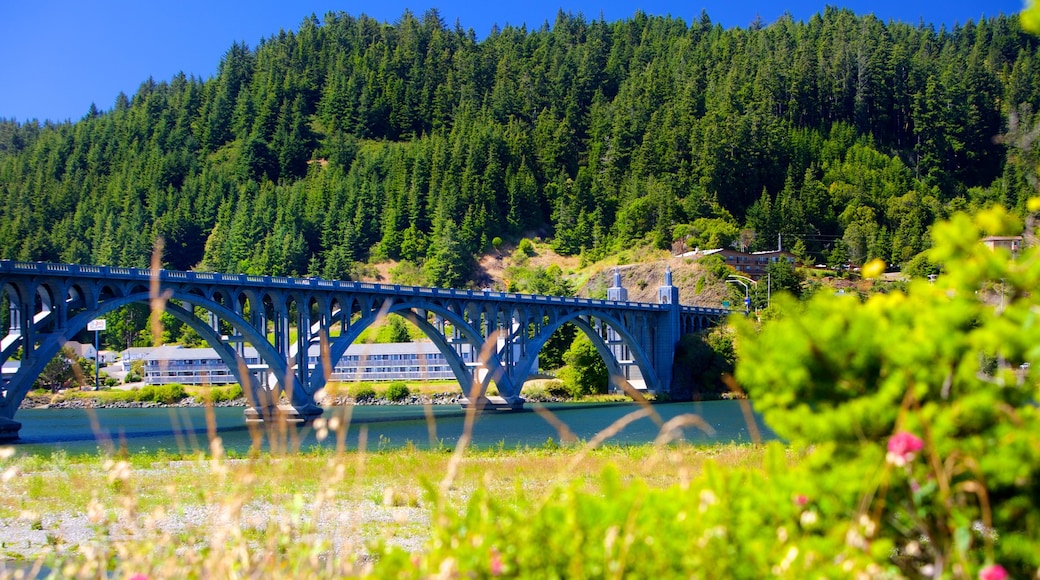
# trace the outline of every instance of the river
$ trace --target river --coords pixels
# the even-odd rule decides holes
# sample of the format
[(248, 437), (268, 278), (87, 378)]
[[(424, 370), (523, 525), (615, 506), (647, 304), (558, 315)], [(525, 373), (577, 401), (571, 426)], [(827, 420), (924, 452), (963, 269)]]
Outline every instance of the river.
[[(209, 449), (207, 408), (170, 408), (130, 409), (27, 409), (19, 411), (15, 418), (22, 423), (21, 438), (15, 445), (18, 453), (47, 454), (60, 450), (70, 454), (96, 454), (99, 450), (124, 449), (130, 453), (163, 451), (183, 453)], [(463, 432), (465, 412), (453, 404), (424, 407), (420, 405), (326, 408), (326, 420), (350, 411), (346, 443), (348, 448), (357, 449), (364, 431), (367, 450), (391, 449), (409, 445), (454, 447)], [(776, 438), (755, 415), (755, 426), (749, 426), (743, 406), (748, 401), (712, 401), (658, 404), (651, 406), (664, 422), (681, 415), (697, 415), (710, 429), (710, 433), (693, 425), (682, 429), (684, 439), (700, 443), (725, 442), (750, 442), (759, 437), (766, 440)], [(211, 408), (213, 427), (227, 451), (244, 455), (257, 440), (267, 450), (306, 450), (320, 445), (335, 446), (334, 435), (319, 443), (313, 426), (292, 426), (275, 434), (245, 425), (242, 407)], [(560, 431), (530, 405), (522, 412), (491, 412), (478, 415), (473, 428), (473, 444), (482, 447), (538, 447), (550, 440), (561, 442)], [(579, 439), (589, 441), (620, 418), (641, 409), (633, 403), (587, 404), (557, 403), (544, 406)], [(653, 442), (660, 431), (657, 422), (646, 416), (633, 421), (607, 441), (624, 444)]]

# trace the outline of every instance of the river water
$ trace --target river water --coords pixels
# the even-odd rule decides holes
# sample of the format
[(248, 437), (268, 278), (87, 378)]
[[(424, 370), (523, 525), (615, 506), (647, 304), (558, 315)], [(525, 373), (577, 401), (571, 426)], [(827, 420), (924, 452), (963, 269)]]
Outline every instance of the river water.
[[(318, 446), (335, 447), (335, 434), (319, 442), (314, 426), (284, 426), (278, 429), (246, 426), (242, 407), (208, 409), (191, 408), (98, 409), (94, 410), (56, 409), (28, 409), (17, 412), (16, 419), (22, 423), (21, 438), (15, 445), (18, 453), (47, 454), (62, 450), (70, 454), (97, 453), (101, 450), (124, 449), (129, 453), (165, 450), (174, 454), (208, 450), (210, 430), (221, 438), (225, 450), (244, 455), (255, 444), (266, 450), (306, 450)], [(351, 450), (362, 446), (369, 451), (413, 445), (417, 447), (454, 447), (464, 430), (465, 412), (455, 405), (420, 406), (414, 405), (329, 407), (323, 416), (327, 419), (349, 415), (346, 444)], [(634, 420), (606, 441), (621, 444), (653, 442), (660, 432), (659, 424), (680, 416), (697, 416), (704, 426), (689, 425), (681, 430), (683, 439), (699, 443), (746, 442), (776, 438), (751, 411), (747, 401), (711, 401), (657, 404), (650, 407), (659, 418), (643, 417)], [(562, 438), (559, 429), (530, 405), (522, 412), (489, 412), (477, 416), (473, 430), (473, 444), (482, 447), (533, 447), (545, 445), (550, 438), (558, 444)], [(619, 403), (601, 404), (557, 403), (543, 406), (579, 439), (588, 441), (623, 417), (640, 410), (639, 405)]]

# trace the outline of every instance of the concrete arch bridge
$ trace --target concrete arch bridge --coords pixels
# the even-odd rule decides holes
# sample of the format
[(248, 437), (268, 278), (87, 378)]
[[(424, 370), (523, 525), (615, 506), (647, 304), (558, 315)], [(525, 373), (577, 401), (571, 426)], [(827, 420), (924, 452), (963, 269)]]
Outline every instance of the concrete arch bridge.
[[(48, 362), (92, 321), (130, 303), (146, 303), (186, 323), (211, 345), (239, 381), (252, 404), (246, 415), (268, 421), (279, 412), (278, 402), (285, 399), (292, 405), (287, 414), (297, 420), (309, 420), (322, 414), (315, 398), (337, 362), (362, 331), (394, 313), (413, 323), (439, 347), (467, 396), (467, 404), (513, 409), (523, 407), (522, 384), (537, 367), (537, 356), (553, 332), (570, 322), (588, 335), (607, 364), (613, 385), (627, 384), (652, 392), (670, 392), (675, 347), (680, 336), (716, 324), (728, 310), (681, 306), (669, 270), (659, 291), (659, 304), (629, 302), (617, 270), (606, 300), (420, 287), (331, 280), (12, 261), (0, 261), (0, 290), (8, 309), (8, 331), (0, 344), (0, 363), (20, 357), (19, 367), (0, 388), (0, 439), (16, 439), (21, 424), (14, 420), (15, 412)], [(243, 355), (246, 345), (254, 347), (261, 364), (246, 365)], [(485, 395), (493, 383), (500, 397), (490, 398)], [(307, 356), (319, 344), (320, 356)]]

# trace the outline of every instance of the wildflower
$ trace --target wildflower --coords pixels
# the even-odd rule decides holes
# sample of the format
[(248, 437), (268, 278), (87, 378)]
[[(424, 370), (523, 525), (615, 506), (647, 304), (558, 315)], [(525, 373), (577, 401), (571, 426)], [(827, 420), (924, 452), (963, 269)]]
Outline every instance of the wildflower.
[(903, 466), (913, 460), (917, 451), (920, 451), (923, 447), (923, 441), (919, 438), (912, 434), (907, 432), (898, 432), (889, 439), (886, 460), (890, 463), (896, 466)]
[(818, 521), (818, 517), (815, 511), (811, 510), (807, 510), (801, 513), (800, 522), (802, 526), (807, 528), (813, 526)]
[(503, 562), (500, 553), (496, 549), (492, 549), (490, 553), (490, 559), (489, 566), (491, 575), (498, 576), (503, 573)]
[(876, 258), (863, 265), (861, 272), (862, 277), (866, 279), (877, 278), (884, 274), (886, 267), (885, 262)]
[(717, 504), (717, 498), (711, 489), (705, 489), (700, 492), (699, 499), (700, 499), (699, 510), (702, 514), (712, 505)]
[(1006, 570), (999, 564), (993, 564), (983, 568), (979, 574), (979, 580), (1006, 580), (1009, 576)]
[(148, 580), (148, 576), (146, 574), (142, 573), (135, 573), (129, 577), (129, 580)]
[(808, 498), (804, 494), (800, 494), (795, 497), (795, 501), (796, 505), (801, 506), (805, 506), (808, 502)]

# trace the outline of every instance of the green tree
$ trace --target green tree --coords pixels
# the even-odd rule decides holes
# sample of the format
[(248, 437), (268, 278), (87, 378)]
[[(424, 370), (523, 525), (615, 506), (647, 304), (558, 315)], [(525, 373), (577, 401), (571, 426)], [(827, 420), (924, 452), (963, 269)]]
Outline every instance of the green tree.
[(559, 370), (558, 376), (572, 396), (576, 398), (588, 395), (607, 392), (609, 376), (606, 365), (591, 340), (583, 333), (578, 333), (570, 347), (563, 356), (565, 366)]
[(66, 346), (52, 359), (47, 363), (37, 379), (34, 387), (48, 389), (52, 391), (56, 391), (71, 384), (75, 377), (73, 366), (73, 361), (76, 357), (75, 352), (71, 347)]

